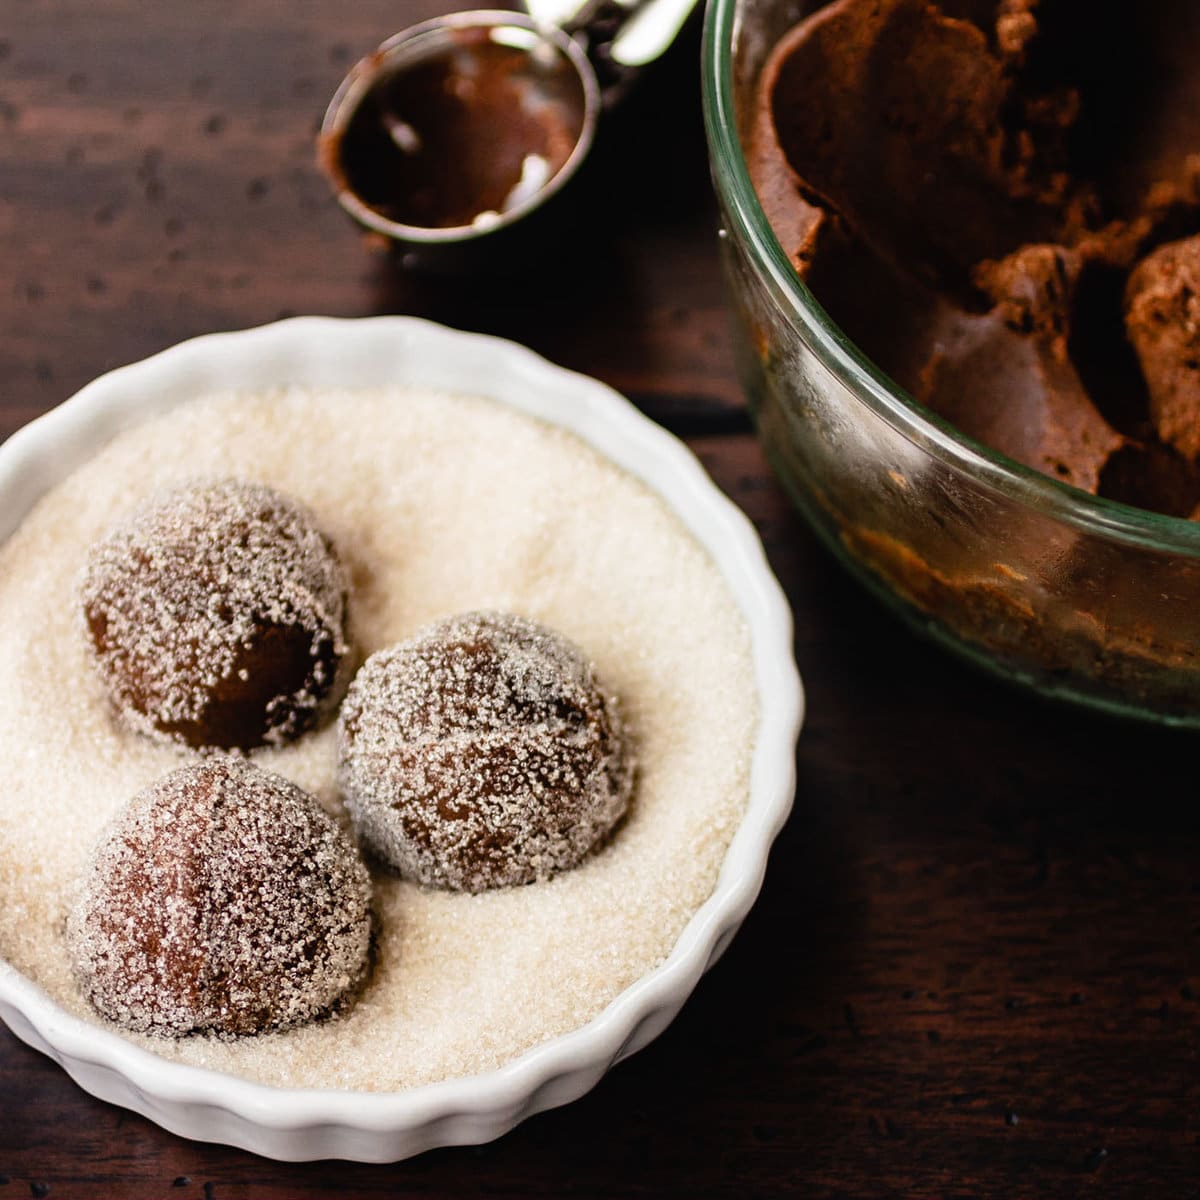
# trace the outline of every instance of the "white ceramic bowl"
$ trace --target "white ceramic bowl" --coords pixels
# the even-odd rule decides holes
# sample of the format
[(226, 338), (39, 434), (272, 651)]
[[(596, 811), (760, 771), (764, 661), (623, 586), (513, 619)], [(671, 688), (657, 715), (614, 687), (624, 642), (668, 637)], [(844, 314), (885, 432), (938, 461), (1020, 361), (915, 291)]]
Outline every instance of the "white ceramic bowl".
[(292, 1161), (331, 1158), (389, 1162), (443, 1145), (480, 1143), (497, 1137), (533, 1113), (568, 1102), (587, 1092), (611, 1066), (644, 1046), (665, 1029), (705, 971), (722, 954), (759, 892), (771, 843), (788, 815), (795, 789), (794, 746), (802, 718), (803, 694), (792, 656), (790, 611), (749, 520), (719, 492), (687, 448), (602, 383), (556, 367), (514, 343), (450, 330), (417, 319), (385, 317), (352, 321), (307, 316), (243, 332), (202, 336), (103, 376), (0, 446), (0, 542), (11, 534), (36, 500), (120, 431), (173, 406), (216, 391), (286, 385), (365, 387), (408, 385), (486, 396), (572, 431), (658, 492), (713, 558), (749, 627), (761, 711), (747, 811), (724, 859), (715, 889), (686, 926), (666, 961), (623, 992), (586, 1026), (549, 1041), (495, 1071), (386, 1094), (269, 1087), (160, 1058), (114, 1033), (66, 1014), (27, 978), (0, 960), (0, 1015), (17, 1037), (56, 1060), (85, 1091), (138, 1112), (172, 1132)]

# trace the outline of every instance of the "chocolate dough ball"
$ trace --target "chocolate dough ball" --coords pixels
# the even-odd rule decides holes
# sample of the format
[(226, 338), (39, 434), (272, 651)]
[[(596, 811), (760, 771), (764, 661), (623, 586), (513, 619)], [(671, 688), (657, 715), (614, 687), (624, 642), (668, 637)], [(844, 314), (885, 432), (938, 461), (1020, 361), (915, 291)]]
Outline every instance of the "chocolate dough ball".
[(428, 885), (472, 892), (542, 879), (576, 865), (608, 836), (627, 810), (632, 781), (632, 761), (614, 699), (604, 691), (579, 649), (555, 631), (521, 617), (499, 612), (477, 612), (452, 617), (425, 628), (408, 641), (370, 656), (351, 684), (339, 718), (339, 772), (345, 798), (365, 846), (404, 876)]
[(137, 794), (111, 823), (87, 870), (82, 892), (67, 921), (67, 941), (76, 977), (87, 999), (101, 1014), (129, 1030), (171, 1036), (204, 1033), (247, 1035), (306, 1022), (330, 1010), (358, 986), (367, 971), (371, 933), (369, 876), (351, 840), (310, 796), (289, 782), (237, 758), (219, 757), (181, 768)]
[(91, 550), (81, 586), (87, 634), (109, 695), (124, 718), (137, 730), (200, 748), (246, 749), (289, 741), (315, 724), (334, 686), (347, 645), (345, 628), (348, 576), (334, 549), (305, 508), (267, 486), (233, 480), (192, 483), (153, 499)]

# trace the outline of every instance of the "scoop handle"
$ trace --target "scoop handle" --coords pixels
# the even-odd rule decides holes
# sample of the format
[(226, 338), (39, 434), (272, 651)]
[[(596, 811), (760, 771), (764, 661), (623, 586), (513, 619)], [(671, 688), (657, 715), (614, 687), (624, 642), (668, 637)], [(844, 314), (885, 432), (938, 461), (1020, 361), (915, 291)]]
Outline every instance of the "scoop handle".
[(524, 0), (529, 15), (539, 22), (556, 25), (583, 42), (600, 82), (605, 106), (609, 107), (623, 96), (634, 75), (642, 68), (661, 56), (672, 43), (696, 4), (695, 0), (534, 0)]

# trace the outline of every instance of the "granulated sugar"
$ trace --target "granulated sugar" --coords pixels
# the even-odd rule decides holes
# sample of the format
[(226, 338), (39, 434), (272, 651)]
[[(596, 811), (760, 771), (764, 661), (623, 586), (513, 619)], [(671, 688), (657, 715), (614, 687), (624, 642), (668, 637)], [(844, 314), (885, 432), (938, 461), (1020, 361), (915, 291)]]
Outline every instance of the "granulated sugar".
[[(150, 493), (186, 478), (235, 476), (272, 485), (309, 506), (351, 571), (350, 629), (360, 657), (401, 640), (432, 620), (472, 609), (507, 609), (543, 622), (577, 642), (620, 702), (639, 765), (630, 813), (607, 847), (572, 871), (527, 886), (472, 895), (426, 890), (377, 871), (373, 881), (381, 931), (374, 973), (350, 1012), (300, 1029), (234, 1041), (126, 1035), (167, 1057), (282, 1085), (387, 1090), (493, 1069), (546, 1039), (583, 1025), (668, 954), (684, 925), (710, 892), (746, 802), (757, 706), (745, 626), (715, 567), (659, 499), (573, 437), (491, 402), (419, 392), (292, 392), (218, 397), (186, 406), (118, 438), (39, 504), (0, 553), (0, 765), (0, 953), (70, 1011), (102, 1024), (74, 986), (62, 933), (69, 900), (106, 821), (133, 793), (197, 755), (138, 736), (117, 722), (108, 706), (78, 620), (78, 580), (90, 546)], [(257, 750), (251, 759), (308, 789), (340, 816), (333, 724), (288, 747)]]

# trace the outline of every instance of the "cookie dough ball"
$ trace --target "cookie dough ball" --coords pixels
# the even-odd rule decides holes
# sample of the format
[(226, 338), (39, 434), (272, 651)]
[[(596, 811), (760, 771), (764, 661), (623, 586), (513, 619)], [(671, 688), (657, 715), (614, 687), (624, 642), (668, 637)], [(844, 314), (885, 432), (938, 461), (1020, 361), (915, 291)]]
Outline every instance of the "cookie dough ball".
[(474, 892), (542, 879), (572, 867), (604, 841), (627, 810), (632, 782), (632, 761), (614, 699), (604, 691), (579, 649), (555, 631), (521, 617), (499, 612), (476, 612), (449, 618), (425, 628), (408, 641), (371, 655), (352, 682), (340, 714), (339, 773), (346, 800), (365, 846), (406, 877), (433, 886)]
[(239, 759), (219, 757), (179, 769), (136, 795), (114, 820), (95, 852), (67, 925), (68, 946), (79, 987), (98, 1012), (129, 1030), (171, 1036), (204, 1033), (246, 1035), (301, 1024), (331, 1010), (363, 981), (368, 965), (371, 931), (369, 876), (351, 840), (313, 798), (291, 783)]
[(244, 749), (291, 740), (316, 723), (334, 687), (347, 646), (345, 627), (348, 576), (333, 547), (304, 507), (264, 485), (224, 479), (190, 484), (154, 498), (91, 550), (81, 586), (86, 630), (106, 688), (121, 715), (139, 731), (202, 748)]

